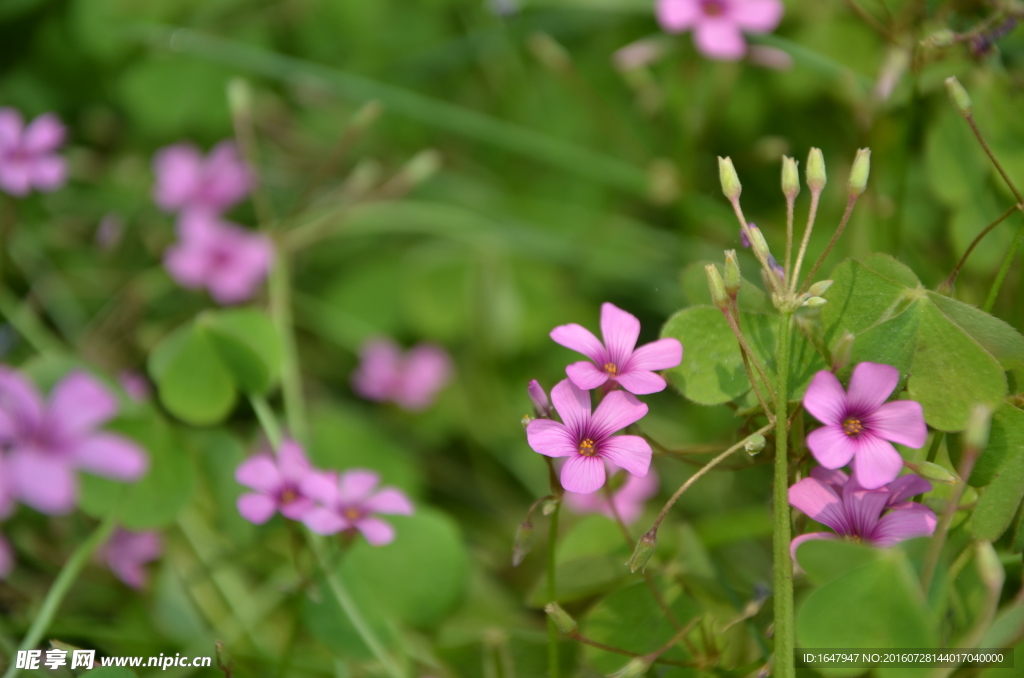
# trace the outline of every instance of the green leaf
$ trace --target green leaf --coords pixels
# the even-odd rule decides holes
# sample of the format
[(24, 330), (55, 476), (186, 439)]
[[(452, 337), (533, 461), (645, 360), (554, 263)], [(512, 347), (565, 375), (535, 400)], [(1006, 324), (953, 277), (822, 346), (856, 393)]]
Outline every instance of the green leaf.
[(864, 266), (883, 277), (904, 287), (913, 288), (920, 286), (920, 281), (914, 272), (907, 266), (890, 255), (882, 253), (873, 253), (866, 256), (861, 262)]
[(149, 360), (149, 372), (156, 384), (161, 403), (173, 414), (187, 423), (198, 425), (209, 425), (223, 420), (233, 409), (237, 394), (231, 374), (224, 365), (204, 335), (191, 323), (175, 331), (158, 344), (151, 354)]
[(973, 200), (983, 189), (988, 176), (987, 165), (968, 124), (948, 105), (939, 113), (938, 122), (929, 126), (926, 142), (926, 167), (933, 195), (948, 206), (955, 207)]
[(959, 327), (979, 344), (998, 361), (1004, 370), (1009, 370), (1024, 363), (1024, 337), (1007, 323), (977, 308), (929, 290), (928, 298), (946, 317), (951, 322)]
[(243, 518), (237, 510), (237, 498), (250, 490), (235, 480), (235, 470), (246, 458), (246, 451), (241, 442), (226, 430), (218, 429), (193, 431), (189, 438), (190, 445), (198, 452), (198, 462), (210, 489), (216, 509), (215, 518), (218, 528), (237, 543), (244, 544), (252, 540), (256, 534), (256, 526)]
[[(1000, 409), (1001, 419), (1013, 421), (1012, 432), (1017, 435), (1010, 445), (1005, 445), (1005, 453), (982, 493), (973, 514), (971, 526), (973, 535), (979, 540), (996, 541), (1010, 525), (1024, 498), (1024, 436), (1020, 436), (1024, 413), (1008, 405)], [(1000, 436), (1000, 443), (1010, 442), (1005, 439), (1006, 428), (1003, 428), (1004, 434)], [(988, 453), (987, 449), (978, 462)]]
[(867, 545), (839, 540), (816, 539), (807, 541), (800, 545), (796, 553), (798, 562), (812, 583), (818, 586), (826, 584), (856, 569), (878, 560), (882, 557), (884, 551)]
[(205, 335), (232, 376), (240, 390), (249, 394), (264, 394), (272, 387), (278, 378), (281, 361), (281, 350), (277, 333), (271, 320), (265, 313), (255, 309), (234, 309), (212, 313), (206, 313), (197, 318), (197, 325)]
[[(1008, 464), (1018, 463), (1024, 453), (1024, 411), (1005, 403), (993, 412), (987, 445), (978, 458), (967, 482), (974, 487), (984, 487), (991, 483), (1001, 469)], [(961, 436), (948, 436), (947, 445), (952, 461), (959, 467), (962, 450)]]

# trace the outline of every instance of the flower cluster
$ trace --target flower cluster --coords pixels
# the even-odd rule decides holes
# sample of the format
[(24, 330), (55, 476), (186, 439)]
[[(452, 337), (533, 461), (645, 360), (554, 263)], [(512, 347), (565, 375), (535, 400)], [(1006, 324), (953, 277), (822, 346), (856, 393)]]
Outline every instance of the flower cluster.
[[(20, 502), (43, 513), (57, 515), (69, 513), (76, 506), (78, 494), (77, 471), (81, 470), (121, 481), (136, 481), (144, 475), (148, 467), (148, 456), (137, 444), (122, 436), (97, 429), (114, 417), (118, 410), (117, 398), (106, 386), (84, 371), (73, 371), (58, 383), (45, 401), (33, 383), (14, 370), (0, 365), (0, 519), (7, 517), (13, 510), (15, 502)], [(13, 565), (13, 557), (9, 547), (0, 536), (0, 577), (4, 577)]]
[(224, 305), (239, 303), (252, 297), (266, 276), (273, 258), (273, 246), (268, 238), (224, 219), (221, 213), (248, 195), (253, 185), (252, 175), (241, 160), (233, 142), (221, 142), (204, 158), (198, 149), (188, 144), (177, 144), (163, 149), (156, 154), (153, 165), (156, 178), (154, 198), (158, 206), (166, 211), (179, 213), (176, 228), (179, 240), (165, 252), (164, 263), (171, 276), (184, 287), (193, 289), (206, 288), (217, 303)]
[(378, 489), (380, 478), (376, 472), (363, 469), (351, 469), (341, 474), (312, 468), (300, 444), (287, 439), (281, 445), (277, 458), (267, 452), (261, 452), (244, 461), (236, 470), (236, 481), (254, 491), (238, 497), (238, 510), (245, 519), (255, 524), (264, 524), (277, 512), (290, 519), (303, 522), (310, 530), (323, 535), (360, 532), (373, 546), (382, 546), (394, 541), (394, 527), (373, 514), (412, 515), (413, 507), (408, 497), (396, 488), (388, 486)]
[(121, 581), (135, 589), (141, 589), (146, 585), (147, 577), (144, 565), (159, 558), (163, 549), (162, 537), (158, 533), (153, 531), (133, 532), (119, 527), (107, 542), (99, 551), (98, 556)]
[(46, 192), (55, 190), (63, 185), (66, 179), (66, 161), (56, 152), (64, 141), (65, 129), (58, 117), (52, 113), (41, 114), (26, 126), (18, 110), (3, 106), (0, 110), (0, 190), (19, 197), (26, 195), (33, 189)]
[[(932, 490), (930, 482), (912, 474), (900, 476), (904, 461), (891, 442), (918, 448), (924, 445), (927, 435), (921, 404), (908, 400), (886, 402), (899, 383), (899, 370), (889, 365), (866, 362), (856, 365), (846, 391), (834, 374), (824, 370), (815, 375), (804, 397), (804, 407), (824, 425), (807, 435), (807, 444), (812, 454), (821, 465), (789, 489), (789, 503), (814, 520), (833, 529), (836, 533), (818, 532), (797, 536), (790, 547), (794, 557), (798, 546), (806, 540), (845, 537), (880, 546), (890, 546), (906, 539), (933, 534), (937, 523), (934, 511), (909, 499)], [(852, 477), (839, 470), (849, 464), (852, 469)]]
[[(609, 303), (604, 303), (601, 315), (602, 342), (581, 325), (571, 324), (557, 327), (550, 333), (553, 340), (586, 356), (590, 360), (573, 363), (566, 368), (567, 377), (551, 390), (551, 401), (562, 422), (552, 421), (546, 396), (536, 382), (532, 382), (528, 390), (540, 417), (527, 424), (527, 440), (534, 451), (550, 457), (565, 459), (560, 472), (561, 485), (570, 493), (591, 494), (604, 486), (609, 471), (621, 469), (637, 478), (644, 478), (648, 473), (653, 453), (649, 443), (638, 435), (613, 435), (644, 417), (649, 409), (634, 396), (662, 391), (666, 385), (665, 380), (653, 371), (678, 366), (682, 359), (682, 346), (678, 340), (667, 338), (636, 348), (641, 326), (637, 317)], [(595, 411), (591, 406), (591, 389), (598, 389), (602, 397)], [(638, 491), (630, 486), (629, 493)]]
[(656, 14), (659, 22), (665, 31), (675, 33), (692, 30), (694, 34), (694, 42), (698, 50), (707, 57), (720, 60), (737, 60), (744, 56), (748, 49), (742, 33), (765, 33), (774, 30), (780, 22), (784, 11), (783, 4), (778, 0), (656, 0)]
[(365, 343), (360, 352), (361, 361), (351, 380), (353, 390), (364, 399), (380, 402), (392, 402), (409, 411), (419, 411), (429, 407), (438, 391), (450, 381), (452, 369), (451, 359), (445, 350), (433, 344), (421, 343), (404, 353), (396, 343), (387, 338), (372, 338)]

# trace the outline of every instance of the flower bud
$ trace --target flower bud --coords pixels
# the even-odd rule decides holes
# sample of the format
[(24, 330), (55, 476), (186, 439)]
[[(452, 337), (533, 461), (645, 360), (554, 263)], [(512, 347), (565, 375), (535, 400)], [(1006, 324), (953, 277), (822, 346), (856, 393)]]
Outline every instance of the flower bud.
[(542, 515), (546, 516), (550, 516), (554, 512), (557, 507), (559, 503), (559, 499), (553, 499), (545, 502), (542, 506)]
[(527, 554), (531, 551), (534, 537), (534, 526), (530, 520), (525, 520), (517, 529), (514, 539), (512, 561), (513, 566), (516, 567), (523, 562)]
[(826, 184), (827, 180), (823, 155), (820, 149), (812, 147), (809, 153), (806, 170), (806, 181), (809, 188), (814, 192), (820, 192)]
[(537, 380), (533, 378), (528, 385), (528, 394), (534, 406), (536, 413), (539, 418), (550, 418), (551, 412), (551, 407), (550, 402), (546, 393)]
[(870, 156), (871, 152), (870, 148), (858, 149), (852, 168), (848, 184), (848, 189), (850, 197), (858, 197), (865, 191), (870, 171)]
[(735, 250), (725, 250), (724, 283), (726, 291), (730, 297), (735, 298), (741, 286), (742, 282), (741, 274)]
[(832, 280), (825, 280), (812, 284), (807, 293), (811, 296), (821, 296), (832, 286), (833, 282)]
[(783, 156), (781, 185), (783, 194), (789, 199), (795, 199), (800, 190), (798, 171), (798, 163), (792, 157)]
[(748, 438), (744, 445), (744, 448), (750, 456), (755, 456), (765, 448), (766, 440), (764, 436), (760, 434), (754, 434)]
[(978, 453), (987, 445), (990, 428), (992, 410), (981, 403), (977, 403), (973, 409), (964, 432), (963, 442), (966, 449)]
[(821, 297), (815, 296), (810, 296), (802, 305), (809, 308), (817, 308), (822, 306), (826, 304), (827, 300)]
[(928, 480), (949, 485), (955, 485), (961, 480), (958, 476), (941, 465), (926, 461), (916, 463), (913, 469), (920, 476)]
[(633, 573), (639, 570), (644, 570), (657, 545), (657, 537), (656, 528), (653, 528), (641, 537), (636, 546), (633, 553), (627, 563)]
[(425, 181), (435, 174), (441, 168), (442, 158), (441, 153), (435, 149), (427, 149), (418, 153), (409, 160), (402, 169), (401, 173), (409, 184), (413, 186), (417, 185)]
[(643, 657), (636, 657), (626, 664), (623, 668), (609, 676), (609, 678), (641, 678), (650, 670), (651, 662)]
[(956, 43), (956, 35), (951, 29), (940, 29), (921, 40), (920, 44), (925, 47), (932, 48), (938, 48), (951, 46)]
[(528, 414), (523, 416), (521, 420), (521, 424), (525, 431), (529, 425), (529, 424), (535, 419)]
[(997, 594), (1002, 589), (1005, 579), (1005, 570), (995, 549), (990, 542), (979, 541), (975, 543), (976, 555), (976, 566), (979, 575), (986, 588)]
[(718, 158), (721, 185), (724, 195), (731, 201), (737, 200), (740, 197), (742, 188), (736, 171), (730, 158), (724, 158)]
[(227, 97), (230, 111), (236, 116), (240, 115), (247, 116), (251, 114), (253, 97), (251, 87), (246, 79), (239, 77), (234, 77), (227, 83)]
[(951, 76), (945, 80), (948, 95), (954, 106), (960, 115), (966, 118), (971, 117), (973, 112), (973, 105), (970, 97), (966, 90), (955, 76)]
[(545, 611), (555, 624), (560, 633), (567, 635), (572, 635), (577, 631), (578, 627), (577, 623), (558, 603), (552, 602), (545, 606)]
[(725, 311), (730, 307), (730, 297), (726, 290), (724, 282), (715, 264), (707, 264), (705, 268), (711, 295), (712, 301), (720, 310)]
[(833, 371), (839, 371), (851, 362), (853, 346), (854, 346), (855, 336), (847, 330), (839, 339), (831, 351)]
[(758, 259), (762, 260), (766, 260), (771, 256), (769, 247), (760, 229), (755, 226), (749, 227), (748, 237), (751, 242), (751, 247)]

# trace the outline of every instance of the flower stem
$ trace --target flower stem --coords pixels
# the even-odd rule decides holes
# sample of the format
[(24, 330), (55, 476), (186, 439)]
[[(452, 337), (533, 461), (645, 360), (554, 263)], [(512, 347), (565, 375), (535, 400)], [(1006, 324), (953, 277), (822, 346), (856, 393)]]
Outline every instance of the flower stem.
[(991, 288), (983, 308), (985, 312), (990, 313), (994, 305), (999, 292), (1022, 240), (1024, 237), (1024, 222), (1018, 228), (1013, 240), (1004, 257), (1003, 261)]
[[(74, 552), (67, 561), (48, 592), (38, 613), (18, 649), (22, 651), (34, 649), (45, 635), (65, 596), (75, 582), (82, 569), (96, 549), (109, 538), (115, 527), (114, 517), (107, 517), (96, 529)], [(13, 678), (19, 671), (12, 655), (10, 665), (2, 678)]]
[(975, 248), (988, 233), (1012, 215), (1015, 211), (1020, 210), (1024, 211), (1024, 206), (1020, 205), (1013, 205), (982, 230), (974, 239), (970, 244), (946, 280), (946, 284), (950, 286), (955, 282), (960, 271)]
[(819, 268), (831, 251), (843, 233), (847, 225), (857, 200), (858, 196), (850, 196), (846, 208), (842, 217), (840, 223), (826, 247), (812, 266), (803, 284), (800, 289), (801, 294), (808, 289), (813, 282), (814, 276)]
[(790, 292), (795, 291), (803, 261), (816, 218), (820, 197), (820, 191), (811, 190), (811, 202), (808, 216), (808, 220), (797, 256), (795, 266), (789, 276), (789, 288)]
[(773, 500), (774, 613), (775, 644), (774, 653), (775, 661), (773, 674), (775, 678), (795, 678), (794, 657), (795, 640), (794, 627), (793, 576), (790, 552), (791, 529), (788, 496), (788, 380), (792, 326), (792, 313), (781, 313), (776, 358), (778, 383), (775, 392), (775, 406), (776, 449)]
[(282, 438), (281, 431), (276, 419), (269, 405), (264, 397), (260, 395), (250, 395), (249, 400), (257, 416), (258, 420), (274, 451), (278, 453)]
[[(554, 603), (556, 596), (556, 580), (555, 576), (556, 566), (555, 550), (557, 541), (558, 521), (562, 502), (558, 500), (555, 505), (550, 524), (547, 557), (547, 598), (549, 603)], [(552, 618), (548, 617), (549, 650), (548, 654), (549, 666), (549, 678), (559, 678), (559, 632)]]
[(308, 444), (306, 426), (306, 412), (292, 319), (291, 302), (290, 276), (287, 256), (279, 252), (271, 273), (270, 286), (270, 301), (272, 317), (278, 333), (282, 348), (282, 381), (286, 418), (290, 435), (304, 445)]

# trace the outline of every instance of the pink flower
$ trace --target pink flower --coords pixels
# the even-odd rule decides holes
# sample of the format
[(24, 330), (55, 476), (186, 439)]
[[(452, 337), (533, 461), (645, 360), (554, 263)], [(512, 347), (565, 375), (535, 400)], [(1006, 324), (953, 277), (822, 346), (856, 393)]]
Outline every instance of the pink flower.
[(224, 141), (214, 147), (205, 159), (197, 148), (190, 144), (182, 143), (163, 148), (154, 157), (153, 165), (156, 178), (154, 189), (154, 200), (164, 211), (202, 212), (215, 217), (245, 197), (252, 188), (253, 177), (240, 157), (234, 142)]
[(601, 493), (581, 494), (567, 491), (564, 495), (567, 507), (578, 513), (600, 513), (615, 520), (616, 512), (624, 523), (631, 524), (641, 517), (646, 501), (657, 493), (659, 484), (657, 474), (651, 467), (646, 476), (640, 477), (630, 475), (626, 478), (621, 487), (612, 494), (611, 502)]
[(62, 514), (73, 510), (77, 497), (77, 480), (75, 471), (81, 469), (98, 475), (125, 481), (136, 481), (147, 471), (148, 459), (144, 451), (133, 442), (122, 436), (94, 430), (117, 414), (118, 405), (114, 395), (99, 381), (82, 371), (73, 371), (54, 387), (45, 403), (32, 383), (10, 368), (0, 367), (0, 443), (10, 450), (5, 464), (11, 496), (44, 513)]
[(853, 473), (859, 485), (868, 489), (874, 489), (893, 481), (903, 467), (903, 459), (888, 440), (918, 449), (925, 443), (927, 432), (921, 405), (914, 401), (900, 400), (884, 403), (899, 383), (899, 371), (892, 366), (864, 361), (855, 367), (847, 394), (838, 380), (831, 372), (823, 370), (817, 373), (808, 387), (803, 402), (806, 409), (825, 425), (807, 435), (807, 443), (816, 460), (828, 469), (838, 469), (854, 461)]
[(295, 441), (285, 440), (280, 447), (279, 454), (276, 458), (268, 452), (256, 454), (239, 465), (235, 474), (237, 482), (257, 491), (241, 495), (237, 501), (238, 510), (245, 519), (255, 524), (265, 524), (278, 510), (288, 519), (301, 520), (313, 507), (313, 502), (302, 488), (303, 483), (313, 472), (302, 448)]
[(808, 478), (803, 479), (789, 488), (789, 503), (812, 519), (833, 529), (836, 533), (822, 532), (805, 534), (797, 537), (791, 542), (791, 553), (794, 557), (799, 544), (812, 539), (833, 539), (847, 537), (884, 547), (915, 537), (932, 535), (937, 523), (934, 512), (923, 505), (909, 501), (912, 496), (930, 491), (932, 487), (929, 482), (915, 475), (906, 475), (876, 489), (865, 489), (843, 472), (815, 467)]
[(723, 60), (737, 60), (746, 53), (746, 45), (742, 32), (765, 33), (774, 30), (781, 20), (784, 8), (780, 0), (656, 0), (656, 12), (658, 20), (664, 30), (675, 33), (693, 29), (696, 48), (709, 58)]
[(531, 421), (527, 428), (528, 442), (534, 451), (549, 457), (568, 457), (560, 472), (561, 484), (567, 491), (585, 494), (594, 492), (603, 486), (606, 478), (604, 461), (608, 461), (635, 476), (642, 477), (648, 473), (653, 451), (643, 438), (633, 435), (612, 436), (612, 434), (642, 418), (648, 411), (647, 405), (639, 402), (634, 396), (619, 391), (609, 392), (592, 415), (589, 392), (581, 390), (568, 380), (563, 380), (552, 389), (551, 396), (555, 408), (565, 424), (541, 418)]
[(406, 410), (417, 411), (425, 409), (432, 403), (437, 392), (447, 384), (451, 375), (451, 359), (445, 350), (433, 344), (421, 343), (404, 355), (399, 347), (389, 339), (375, 338), (366, 342), (361, 349), (361, 362), (352, 376), (352, 387), (357, 394), (367, 399), (380, 402), (393, 401)]
[(121, 387), (128, 396), (133, 402), (140, 403), (147, 401), (151, 395), (151, 388), (145, 376), (134, 370), (123, 370), (118, 375), (118, 381)]
[(537, 380), (535, 379), (530, 381), (527, 388), (528, 394), (535, 409), (536, 415), (541, 418), (550, 418), (551, 414), (551, 405), (546, 393)]
[(318, 473), (309, 475), (303, 482), (303, 491), (321, 504), (303, 517), (303, 522), (314, 532), (325, 535), (346, 531), (359, 531), (371, 545), (382, 546), (392, 542), (395, 536), (394, 527), (371, 514), (388, 514), (411, 515), (413, 511), (412, 503), (404, 493), (393, 487), (387, 486), (375, 491), (381, 479), (376, 472), (362, 469), (352, 469), (338, 476), (333, 473)]
[(207, 213), (196, 212), (182, 215), (178, 223), (179, 241), (165, 251), (164, 264), (171, 276), (184, 287), (194, 289), (205, 287), (216, 302), (222, 305), (240, 303), (254, 296), (268, 273), (273, 257), (273, 246), (266, 236), (256, 233)]
[(674, 367), (681, 363), (683, 348), (678, 340), (671, 338), (660, 339), (634, 350), (640, 331), (640, 323), (636, 317), (610, 303), (604, 303), (602, 307), (601, 326), (604, 343), (600, 342), (590, 331), (577, 324), (557, 326), (549, 335), (555, 342), (588, 356), (593, 362), (582, 361), (569, 365), (566, 370), (567, 376), (580, 389), (589, 390), (611, 381), (634, 394), (648, 394), (664, 390), (666, 381), (652, 371)]
[(153, 531), (133, 532), (118, 528), (107, 543), (102, 548), (99, 555), (118, 578), (126, 584), (136, 589), (144, 588), (147, 580), (147, 574), (143, 566), (147, 563), (158, 559), (162, 553), (162, 540), (159, 533)]
[(0, 581), (4, 580), (14, 568), (14, 553), (6, 539), (0, 533)]
[(11, 195), (20, 196), (27, 195), (33, 187), (41, 191), (53, 191), (64, 184), (66, 177), (66, 161), (55, 153), (64, 140), (65, 129), (57, 116), (51, 113), (40, 115), (25, 127), (21, 114), (13, 108), (0, 108), (0, 188)]

